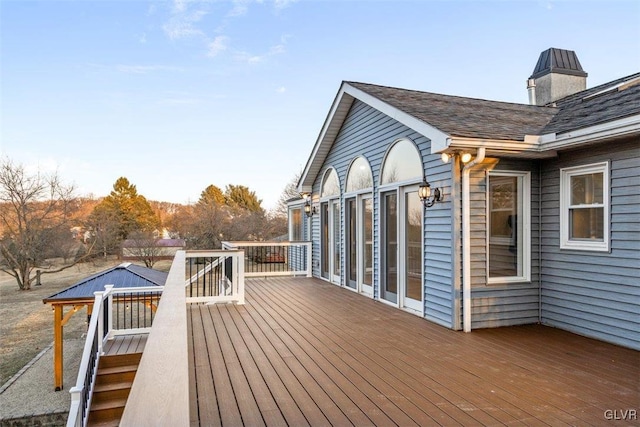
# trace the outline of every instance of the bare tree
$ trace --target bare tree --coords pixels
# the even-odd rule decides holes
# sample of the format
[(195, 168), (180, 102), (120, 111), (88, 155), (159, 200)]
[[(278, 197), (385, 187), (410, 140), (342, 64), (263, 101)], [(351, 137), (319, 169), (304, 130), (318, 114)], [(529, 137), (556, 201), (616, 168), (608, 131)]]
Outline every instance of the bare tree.
[(288, 214), (288, 209), (287, 202), (292, 199), (300, 197), (297, 187), (297, 185), (303, 171), (299, 171), (299, 172), (295, 174), (285, 187), (278, 200), (276, 206), (271, 213), (271, 217), (282, 217), (287, 218)]
[(60, 249), (65, 247), (68, 251), (74, 245), (68, 245), (70, 240), (73, 214), (78, 205), (73, 195), (74, 187), (63, 185), (57, 174), (44, 175), (39, 173), (29, 174), (23, 166), (5, 158), (0, 162), (0, 269), (15, 278), (21, 290), (28, 290), (36, 276), (34, 270), (42, 265), (48, 257), (62, 255), (66, 261), (60, 268), (44, 270), (43, 274), (59, 272), (74, 265), (91, 254), (91, 248), (77, 252), (84, 254), (70, 258), (69, 253), (61, 254)]
[(155, 237), (153, 232), (147, 231), (137, 231), (130, 233), (129, 238), (123, 242), (123, 257), (126, 255), (135, 257), (144, 263), (147, 268), (152, 268), (162, 255), (164, 251), (163, 247), (159, 243), (159, 239)]

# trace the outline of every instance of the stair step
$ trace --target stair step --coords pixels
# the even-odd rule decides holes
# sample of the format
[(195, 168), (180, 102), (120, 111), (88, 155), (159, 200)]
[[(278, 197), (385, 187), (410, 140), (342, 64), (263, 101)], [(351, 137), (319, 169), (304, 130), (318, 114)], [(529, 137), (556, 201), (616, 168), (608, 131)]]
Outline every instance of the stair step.
[(132, 382), (135, 376), (138, 366), (136, 365), (127, 365), (125, 366), (118, 366), (106, 368), (99, 368), (96, 379), (96, 384), (99, 385), (110, 383), (115, 383), (120, 382), (131, 381)]
[(123, 409), (126, 403), (127, 399), (115, 399), (102, 402), (92, 402), (90, 413), (122, 408)]
[(117, 417), (119, 418), (108, 420), (90, 422), (92, 423), (88, 424), (92, 427), (118, 427), (120, 424), (120, 417)]
[(101, 402), (92, 402), (89, 416), (88, 425), (92, 426), (97, 423), (102, 422), (106, 422), (119, 421), (121, 419), (127, 399), (118, 399)]
[(130, 392), (131, 387), (133, 383), (132, 381), (122, 381), (118, 382), (97, 384), (94, 388), (92, 402), (101, 402), (106, 401), (112, 399), (127, 399)]
[(112, 355), (104, 355), (100, 358), (99, 365), (100, 368), (106, 368), (118, 366), (135, 365), (139, 364), (143, 353), (130, 353), (132, 354)]

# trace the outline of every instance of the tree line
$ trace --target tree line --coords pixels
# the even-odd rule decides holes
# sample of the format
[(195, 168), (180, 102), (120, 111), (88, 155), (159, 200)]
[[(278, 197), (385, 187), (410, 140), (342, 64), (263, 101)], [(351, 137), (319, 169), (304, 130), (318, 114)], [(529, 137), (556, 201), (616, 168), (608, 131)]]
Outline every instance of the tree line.
[[(262, 201), (246, 186), (228, 184), (224, 190), (214, 185), (206, 186), (196, 203), (186, 205), (148, 201), (125, 176), (117, 179), (110, 194), (100, 199), (79, 197), (74, 194), (75, 188), (62, 182), (57, 174), (28, 173), (24, 166), (5, 158), (0, 163), (0, 270), (14, 277), (21, 290), (30, 289), (38, 270), (43, 274), (59, 272), (78, 263), (99, 257), (119, 255), (125, 240), (133, 241), (139, 257), (149, 267), (153, 267), (158, 249), (157, 241), (165, 236), (186, 241), (186, 249), (220, 249), (222, 241), (252, 241), (269, 240), (287, 233), (286, 204), (282, 196), (277, 208), (268, 213), (261, 205)], [(55, 269), (48, 264), (51, 259), (58, 259)], [(283, 194), (291, 191), (291, 182), (285, 189)]]

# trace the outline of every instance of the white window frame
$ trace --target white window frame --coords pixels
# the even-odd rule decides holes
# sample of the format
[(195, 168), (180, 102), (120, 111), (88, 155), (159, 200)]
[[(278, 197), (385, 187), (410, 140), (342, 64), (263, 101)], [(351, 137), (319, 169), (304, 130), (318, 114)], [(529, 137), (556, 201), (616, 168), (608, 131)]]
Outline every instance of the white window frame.
[[(610, 200), (609, 161), (560, 169), (560, 248), (565, 249), (589, 251), (597, 251), (608, 252), (610, 248)], [(569, 221), (569, 214), (571, 209), (576, 209), (570, 205), (571, 197), (571, 178), (575, 176), (585, 175), (595, 173), (603, 173), (603, 204), (597, 203), (586, 205), (580, 205), (581, 208), (603, 208), (603, 241), (593, 240), (573, 240), (570, 238)]]
[[(486, 247), (486, 272), (488, 285), (489, 284), (519, 283), (531, 281), (531, 173), (528, 171), (517, 171), (500, 170), (496, 171), (489, 171), (487, 175), (486, 196), (486, 216), (487, 220)], [(489, 273), (489, 261), (490, 240), (489, 219), (491, 214), (490, 209), (490, 184), (489, 180), (491, 176), (497, 176), (518, 177), (518, 182), (517, 193), (520, 199), (515, 202), (522, 204), (522, 264), (522, 275), (518, 276), (500, 277), (491, 277)]]
[(289, 206), (289, 240), (294, 242), (294, 230), (293, 211), (299, 211), (300, 215), (299, 233), (301, 237), (300, 241), (304, 241), (305, 236), (304, 229), (305, 220), (304, 217), (305, 216), (304, 209), (304, 205), (299, 205), (295, 206)]

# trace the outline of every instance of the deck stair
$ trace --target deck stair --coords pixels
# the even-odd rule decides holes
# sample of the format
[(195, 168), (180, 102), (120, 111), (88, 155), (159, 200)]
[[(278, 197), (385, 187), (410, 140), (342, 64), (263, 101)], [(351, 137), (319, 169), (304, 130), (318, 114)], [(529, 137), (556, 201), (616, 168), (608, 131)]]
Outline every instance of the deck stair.
[(102, 356), (99, 363), (96, 380), (96, 384), (94, 388), (88, 422), (88, 426), (118, 426), (142, 355), (142, 353), (136, 353), (132, 354), (110, 355)]

